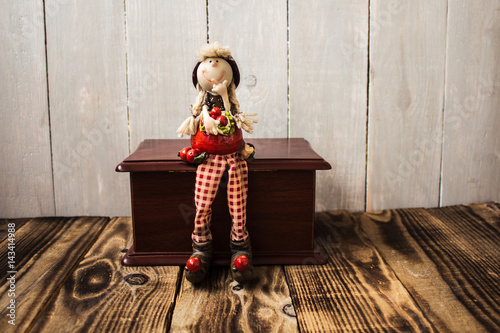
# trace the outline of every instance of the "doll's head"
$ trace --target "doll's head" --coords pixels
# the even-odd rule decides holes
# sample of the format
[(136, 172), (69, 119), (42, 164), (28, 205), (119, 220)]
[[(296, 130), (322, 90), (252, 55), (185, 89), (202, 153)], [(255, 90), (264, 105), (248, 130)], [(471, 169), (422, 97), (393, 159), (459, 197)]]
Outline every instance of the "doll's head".
[(234, 115), (239, 112), (239, 103), (236, 98), (235, 94), (235, 90), (239, 83), (240, 79), (240, 75), (237, 64), (232, 57), (228, 47), (224, 47), (215, 41), (214, 43), (205, 45), (198, 53), (198, 62), (195, 67), (192, 74), (192, 80), (194, 85), (198, 91), (198, 96), (192, 108), (193, 115), (198, 116), (201, 111), (201, 107), (204, 96), (207, 92), (212, 92), (213, 85), (216, 83), (223, 83), (226, 79), (228, 83), (227, 88), (229, 100), (231, 104), (231, 111)]
[(228, 47), (224, 47), (215, 41), (215, 43), (205, 45), (199, 52), (198, 62), (195, 67), (192, 74), (192, 80), (195, 87), (199, 84), (203, 90), (210, 91), (213, 85), (212, 80), (217, 80), (219, 82), (226, 80), (230, 83), (234, 83), (235, 88), (238, 86), (240, 79), (239, 71), (236, 63), (232, 57)]
[(197, 79), (198, 83), (204, 91), (212, 91), (214, 84), (222, 83), (225, 81), (231, 83), (233, 79), (233, 72), (231, 67), (225, 59), (216, 57), (218, 58), (207, 58), (198, 65), (197, 72)]

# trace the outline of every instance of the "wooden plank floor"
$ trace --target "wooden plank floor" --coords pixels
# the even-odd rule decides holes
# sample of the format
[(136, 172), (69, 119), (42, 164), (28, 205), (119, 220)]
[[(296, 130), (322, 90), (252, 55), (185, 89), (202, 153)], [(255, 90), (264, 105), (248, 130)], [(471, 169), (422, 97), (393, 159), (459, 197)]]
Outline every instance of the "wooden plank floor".
[[(2, 280), (0, 287), (0, 332), (306, 332), (398, 331), (403, 332), (500, 332), (500, 205), (496, 203), (480, 203), (433, 209), (404, 209), (352, 214), (342, 211), (318, 213), (316, 220), (316, 242), (328, 257), (326, 266), (257, 266), (255, 277), (249, 284), (242, 286), (232, 281), (228, 268), (211, 269), (206, 282), (194, 287), (185, 280), (181, 267), (123, 267), (119, 262), (131, 242), (131, 219), (127, 217), (113, 218), (94, 217), (0, 220), (0, 273)], [(8, 267), (9, 247), (9, 226), (15, 225), (15, 267)], [(8, 316), (12, 311), (6, 307), (15, 299), (15, 320)], [(16, 283), (8, 279), (13, 273)]]

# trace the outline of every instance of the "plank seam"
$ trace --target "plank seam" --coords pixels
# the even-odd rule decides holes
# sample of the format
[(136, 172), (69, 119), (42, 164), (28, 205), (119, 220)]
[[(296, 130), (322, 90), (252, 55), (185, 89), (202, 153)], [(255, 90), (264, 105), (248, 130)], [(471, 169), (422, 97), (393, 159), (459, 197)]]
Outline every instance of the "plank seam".
[[(280, 265), (284, 278), (287, 288), (288, 288), (290, 300), (296, 314), (297, 314), (297, 304), (294, 304), (294, 297), (291, 296), (294, 291), (294, 286), (291, 285), (290, 280), (285, 268), (285, 265)], [(299, 316), (296, 315), (295, 318), (297, 322), (297, 332), (301, 333), (301, 326), (299, 322)], [(298, 294), (295, 297), (300, 297), (298, 293), (296, 292), (294, 293)]]
[(448, 34), (449, 14), (449, 4), (448, 0), (446, 2), (446, 22), (445, 33), (444, 31), (446, 37), (445, 46), (443, 82), (443, 90), (442, 113), (441, 136), (441, 146), (440, 167), (438, 195), (438, 207), (442, 207), (443, 183), (444, 156), (444, 151), (445, 117), (447, 89), (447, 68), (448, 42), (449, 38)]
[(209, 4), (208, 0), (206, 0), (206, 17), (207, 33), (207, 44), (210, 43), (210, 38), (209, 21)]
[(289, 5), (289, 0), (286, 1), (286, 6), (287, 14), (286, 12), (287, 28), (287, 138), (290, 138), (291, 135), (290, 130), (290, 32)]
[(124, 35), (125, 39), (125, 71), (126, 81), (125, 79), (126, 85), (126, 98), (127, 120), (128, 143), (129, 155), (132, 151), (131, 140), (131, 131), (130, 118), (129, 95), (129, 79), (128, 56), (128, 40), (127, 17), (127, 13), (126, 0), (124, 0), (124, 27), (125, 31)]
[(181, 288), (184, 269), (183, 270), (182, 265), (179, 270), (178, 270), (176, 282), (176, 288), (174, 294), (173, 300), (171, 306), (171, 311), (167, 311), (170, 315), (166, 318), (166, 332), (169, 332), (170, 330), (174, 314), (177, 303), (177, 300), (180, 296), (180, 292)]
[(369, 122), (370, 100), (370, 38), (370, 34), (371, 4), (371, 0), (368, 0), (367, 17), (368, 17), (367, 32), (367, 72), (366, 95), (366, 115), (365, 136), (366, 134), (365, 143), (365, 191), (364, 210), (367, 211), (368, 199), (368, 168), (369, 146)]
[(57, 216), (56, 205), (55, 185), (54, 168), (54, 160), (52, 142), (52, 132), (50, 108), (50, 98), (49, 75), (48, 62), (47, 39), (47, 29), (45, 7), (45, 0), (43, 0), (42, 7), (43, 5), (43, 21), (44, 35), (45, 65), (46, 77), (47, 99), (47, 108), (49, 135), (49, 144), (51, 159), (51, 173), (52, 179), (51, 183), (52, 187), (52, 203), (54, 215)]
[(85, 249), (80, 255), (73, 265), (68, 271), (68, 272), (60, 282), (51, 295), (45, 301), (43, 305), (38, 312), (31, 322), (28, 326), (25, 332), (30, 332), (35, 324), (41, 316), (45, 311), (54, 298), (57, 296), (61, 289), (69, 278), (74, 272), (86, 255), (96, 242), (103, 232), (108, 225), (111, 220), (109, 217), (100, 217), (107, 220), (96, 234), (93, 240), (89, 243)]

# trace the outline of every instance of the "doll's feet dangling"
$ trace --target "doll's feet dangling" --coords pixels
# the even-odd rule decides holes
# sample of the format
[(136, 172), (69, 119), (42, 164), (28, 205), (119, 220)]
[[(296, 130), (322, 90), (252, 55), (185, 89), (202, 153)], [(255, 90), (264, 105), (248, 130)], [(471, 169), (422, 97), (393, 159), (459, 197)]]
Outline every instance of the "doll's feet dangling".
[(233, 279), (239, 283), (242, 284), (250, 280), (254, 268), (252, 262), (252, 253), (250, 239), (249, 237), (246, 241), (235, 241), (231, 240), (230, 245), (232, 254), (231, 261), (231, 271)]
[(193, 241), (192, 245), (193, 249), (193, 253), (186, 263), (185, 270), (186, 279), (194, 284), (200, 283), (205, 277), (207, 273), (212, 260), (213, 254), (213, 247), (211, 239), (210, 241), (200, 243)]

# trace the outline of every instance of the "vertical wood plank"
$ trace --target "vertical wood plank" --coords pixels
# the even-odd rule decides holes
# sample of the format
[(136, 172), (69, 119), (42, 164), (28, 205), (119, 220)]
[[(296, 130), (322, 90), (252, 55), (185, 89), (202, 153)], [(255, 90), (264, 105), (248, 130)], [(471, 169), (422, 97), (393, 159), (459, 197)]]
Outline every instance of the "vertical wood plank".
[(441, 156), (442, 124), (446, 30), (447, 1), (443, 0), (410, 1), (373, 0), (371, 4), (370, 27), (370, 63), (367, 198), (367, 210), (396, 207), (421, 206), (438, 206)]
[(366, 118), (367, 53), (368, 11), (368, 1), (290, 1), (289, 6), (290, 56), (289, 66), (290, 84), (290, 137), (305, 137), (316, 151), (332, 165), (333, 169), (328, 172), (318, 172), (316, 210), (328, 210), (341, 208), (351, 210), (364, 210), (365, 192)]
[(237, 96), (242, 112), (256, 112), (259, 123), (254, 125), (254, 134), (244, 133), (247, 138), (258, 137), (282, 138), (287, 136), (287, 0), (271, 1), (260, 0), (254, 1), (238, 0), (234, 1), (214, 0), (208, 2), (209, 24), (209, 32), (210, 42), (217, 41), (223, 45), (228, 45), (239, 67), (241, 78), (240, 84), (236, 91)]
[(500, 200), (500, 114), (499, 110), (500, 100), (500, 45), (499, 41), (500, 23), (500, 1), (481, 0), (470, 2), (450, 1), (448, 27), (445, 114), (441, 204), (445, 206), (454, 204), (496, 200)]
[(128, 134), (126, 100), (127, 96), (126, 77), (125, 48), (124, 3), (116, 0), (103, 2), (70, 0), (62, 2), (46, 2), (47, 51), (49, 80), (50, 104), (56, 210), (57, 215), (130, 215), (130, 201), (128, 177), (115, 174), (114, 169), (121, 160), (128, 155)]
[(192, 84), (191, 75), (196, 63), (196, 51), (207, 42), (206, 2), (201, 0), (179, 1), (168, 1), (158, 0), (150, 1), (126, 0), (127, 22), (127, 46), (130, 128), (130, 147), (132, 151), (145, 139), (160, 138), (177, 138), (176, 130), (190, 114), (190, 105), (194, 103), (196, 92)]
[(52, 178), (49, 119), (47, 93), (43, 0), (25, 2), (2, 0), (0, 6), (0, 72), (2, 79), (0, 83), (0, 159), (0, 216), (6, 218), (54, 215), (55, 211)]

